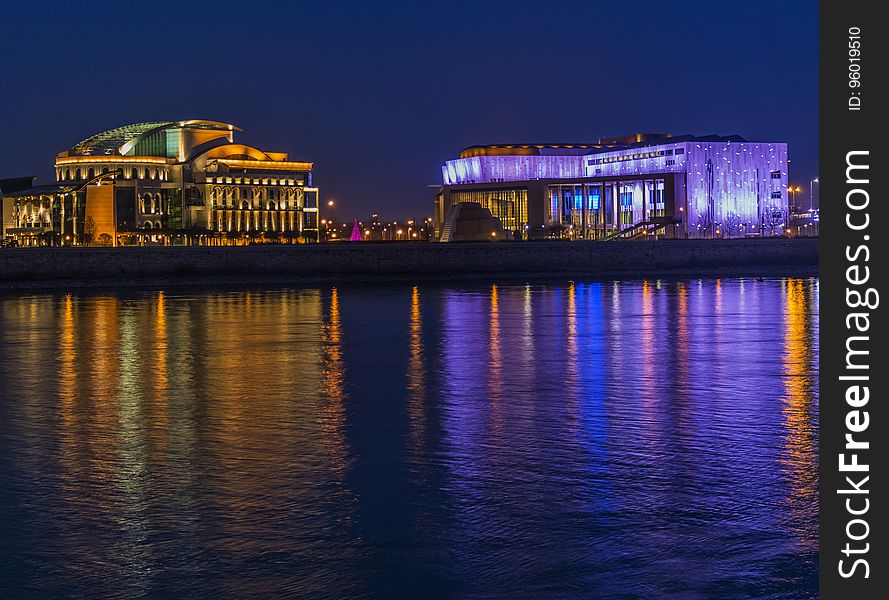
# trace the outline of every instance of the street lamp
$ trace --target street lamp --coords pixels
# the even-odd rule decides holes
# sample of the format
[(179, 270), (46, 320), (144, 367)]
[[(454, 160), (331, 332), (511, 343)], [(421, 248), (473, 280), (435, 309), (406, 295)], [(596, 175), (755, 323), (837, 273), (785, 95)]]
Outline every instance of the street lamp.
[(799, 208), (796, 203), (796, 194), (802, 190), (798, 185), (795, 189), (793, 185), (788, 185), (788, 192), (790, 197), (791, 211), (792, 212), (800, 213)]
[(817, 177), (810, 181), (809, 207), (809, 210), (812, 211), (814, 210), (814, 206), (815, 194), (816, 185), (819, 185), (819, 179)]

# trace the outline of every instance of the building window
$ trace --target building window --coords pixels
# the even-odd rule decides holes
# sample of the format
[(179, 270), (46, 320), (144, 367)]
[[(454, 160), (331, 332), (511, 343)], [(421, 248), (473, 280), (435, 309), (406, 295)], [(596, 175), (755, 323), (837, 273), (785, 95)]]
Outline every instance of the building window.
[(619, 193), (620, 211), (620, 221), (621, 225), (634, 225), (633, 199), (634, 195), (632, 187), (628, 186), (621, 186)]
[(652, 216), (659, 217), (665, 216), (665, 203), (664, 180), (654, 180), (653, 185), (652, 196), (651, 200), (652, 204)]
[(685, 153), (685, 149), (683, 148), (676, 148), (675, 151), (675, 155), (680, 155)]
[(777, 171), (771, 171), (771, 178), (774, 179), (781, 179), (782, 175), (781, 171), (779, 170), (775, 170)]
[(779, 191), (775, 191), (771, 192), (771, 198), (775, 199), (779, 199), (782, 198), (782, 193), (779, 189)]

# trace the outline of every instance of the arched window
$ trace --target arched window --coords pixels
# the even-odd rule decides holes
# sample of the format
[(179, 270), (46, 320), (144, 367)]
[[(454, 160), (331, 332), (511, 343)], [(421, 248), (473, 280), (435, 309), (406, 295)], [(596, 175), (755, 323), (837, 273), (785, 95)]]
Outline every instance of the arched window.
[(75, 171), (75, 180), (81, 180), (81, 172), (80, 168), (77, 168)]
[(65, 172), (65, 178), (66, 180), (70, 180), (71, 178), (71, 173), (70, 169), (66, 169)]
[(160, 179), (159, 169), (155, 168), (154, 173), (154, 179)]
[(92, 167), (88, 169), (87, 174), (87, 178), (89, 179), (93, 179), (91, 178), (95, 177), (95, 171)]
[(243, 201), (242, 204), (242, 208), (243, 210), (247, 210), (250, 208), (249, 203), (248, 201)]
[(104, 174), (109, 172), (109, 171), (108, 167), (103, 167), (102, 169), (102, 173)]
[(144, 170), (144, 179), (149, 179), (150, 177), (150, 169), (146, 168)]
[(132, 168), (131, 171), (131, 178), (134, 179), (138, 179), (138, 171), (136, 168)]
[(152, 229), (152, 223), (149, 221), (145, 223), (144, 226), (145, 229)]
[(270, 201), (268, 206), (268, 210), (276, 210), (276, 205), (274, 201)]

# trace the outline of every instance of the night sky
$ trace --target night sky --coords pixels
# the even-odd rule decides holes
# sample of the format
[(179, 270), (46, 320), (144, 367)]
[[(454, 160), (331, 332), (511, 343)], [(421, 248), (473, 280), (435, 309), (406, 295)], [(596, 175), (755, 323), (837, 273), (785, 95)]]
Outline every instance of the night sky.
[(755, 141), (789, 141), (792, 182), (806, 188), (818, 165), (818, 2), (751, 0), (744, 1), (500, 2), (234, 2), (213, 2), (37, 2), (4, 7), (0, 39), (2, 62), (0, 177), (38, 174), (40, 183), (51, 181), (54, 155), (96, 132), (132, 122), (200, 118), (234, 123), (245, 130), (235, 140), (273, 151), (288, 151), (292, 159), (314, 161), (322, 199), (337, 199), (336, 218), (366, 217), (373, 211), (388, 219), (429, 216), (441, 164), (474, 143), (594, 142), (598, 137), (644, 131), (698, 134), (737, 134)]

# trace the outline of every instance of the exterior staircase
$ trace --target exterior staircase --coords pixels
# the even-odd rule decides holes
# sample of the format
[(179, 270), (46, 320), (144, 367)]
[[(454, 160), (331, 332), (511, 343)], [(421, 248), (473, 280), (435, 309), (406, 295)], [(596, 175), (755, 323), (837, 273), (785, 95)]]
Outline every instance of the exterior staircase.
[(649, 221), (639, 222), (633, 225), (611, 234), (605, 237), (604, 240), (625, 239), (633, 240), (645, 237), (667, 226), (680, 221), (667, 217), (657, 217)]
[(438, 241), (441, 242), (450, 242), (454, 231), (456, 222), (459, 216), (461, 204), (457, 203), (450, 206), (442, 228), (441, 235)]

